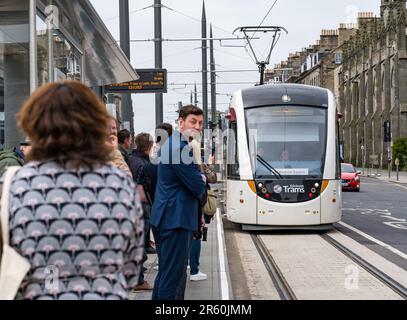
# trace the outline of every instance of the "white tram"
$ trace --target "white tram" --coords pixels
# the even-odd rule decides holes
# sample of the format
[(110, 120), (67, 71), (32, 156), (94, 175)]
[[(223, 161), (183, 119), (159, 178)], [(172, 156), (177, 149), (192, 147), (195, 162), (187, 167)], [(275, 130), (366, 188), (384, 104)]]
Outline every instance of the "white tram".
[(333, 223), (340, 221), (342, 208), (339, 152), (338, 119), (334, 96), (329, 90), (304, 85), (283, 84), (258, 86), (239, 91), (234, 94), (227, 117), (228, 121), (227, 148), (226, 198), (225, 202), (227, 217), (230, 221), (241, 224), (244, 230), (291, 229), (310, 229), (323, 230), (331, 228)]

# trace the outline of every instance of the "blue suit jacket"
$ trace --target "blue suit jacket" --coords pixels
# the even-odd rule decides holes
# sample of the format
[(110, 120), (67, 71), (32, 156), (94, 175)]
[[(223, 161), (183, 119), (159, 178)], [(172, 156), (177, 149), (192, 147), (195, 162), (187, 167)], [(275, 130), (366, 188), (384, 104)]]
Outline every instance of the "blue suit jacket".
[(193, 160), (192, 151), (187, 145), (187, 142), (182, 140), (180, 132), (176, 131), (173, 134), (162, 147), (160, 153), (160, 162), (158, 166), (157, 184), (154, 201), (151, 213), (151, 218), (150, 222), (153, 226), (158, 227), (163, 230), (180, 228), (195, 231), (198, 229), (199, 212), (200, 212), (199, 198), (205, 192), (205, 184), (202, 179), (200, 171), (195, 163), (187, 164), (182, 161), (182, 153), (186, 154)]

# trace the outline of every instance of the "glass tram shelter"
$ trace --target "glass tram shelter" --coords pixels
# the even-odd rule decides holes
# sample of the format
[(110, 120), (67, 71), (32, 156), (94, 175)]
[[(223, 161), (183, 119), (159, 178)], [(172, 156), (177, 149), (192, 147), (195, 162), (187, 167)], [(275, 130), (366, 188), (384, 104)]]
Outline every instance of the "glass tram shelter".
[(18, 145), (23, 137), (17, 126), (15, 117), (25, 99), (39, 86), (45, 83), (66, 79), (73, 79), (81, 81), (98, 92), (102, 86), (114, 83), (137, 80), (138, 76), (125, 55), (88, 0), (0, 0), (0, 148), (11, 148)]

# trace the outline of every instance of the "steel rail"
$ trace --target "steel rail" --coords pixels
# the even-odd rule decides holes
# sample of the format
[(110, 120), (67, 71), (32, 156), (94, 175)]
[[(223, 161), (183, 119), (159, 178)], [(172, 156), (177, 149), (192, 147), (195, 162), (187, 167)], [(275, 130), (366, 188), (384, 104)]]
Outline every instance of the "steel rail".
[(261, 258), (270, 276), (281, 299), (282, 300), (297, 300), (295, 295), (281, 271), (261, 238), (260, 235), (251, 234), (252, 240), (254, 242), (255, 246), (258, 251)]
[(374, 266), (352, 251), (331, 237), (327, 234), (321, 234), (320, 236), (326, 241), (347, 257), (353, 261), (388, 287), (403, 298), (407, 300), (407, 289), (402, 285), (384, 273)]

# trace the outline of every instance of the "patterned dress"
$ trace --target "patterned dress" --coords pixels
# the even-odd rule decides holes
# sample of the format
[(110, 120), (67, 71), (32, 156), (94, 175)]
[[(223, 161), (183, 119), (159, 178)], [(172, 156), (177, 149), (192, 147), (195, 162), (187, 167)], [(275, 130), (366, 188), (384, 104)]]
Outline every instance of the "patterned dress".
[(63, 169), (53, 161), (47, 162), (32, 162), (22, 168), (13, 179), (10, 195), (10, 242), (31, 264), (31, 268), (20, 288), (17, 299), (128, 299), (128, 289), (137, 284), (143, 254), (144, 242), (142, 212), (135, 186), (130, 177), (114, 166), (104, 165), (92, 171), (84, 169), (79, 171)]

